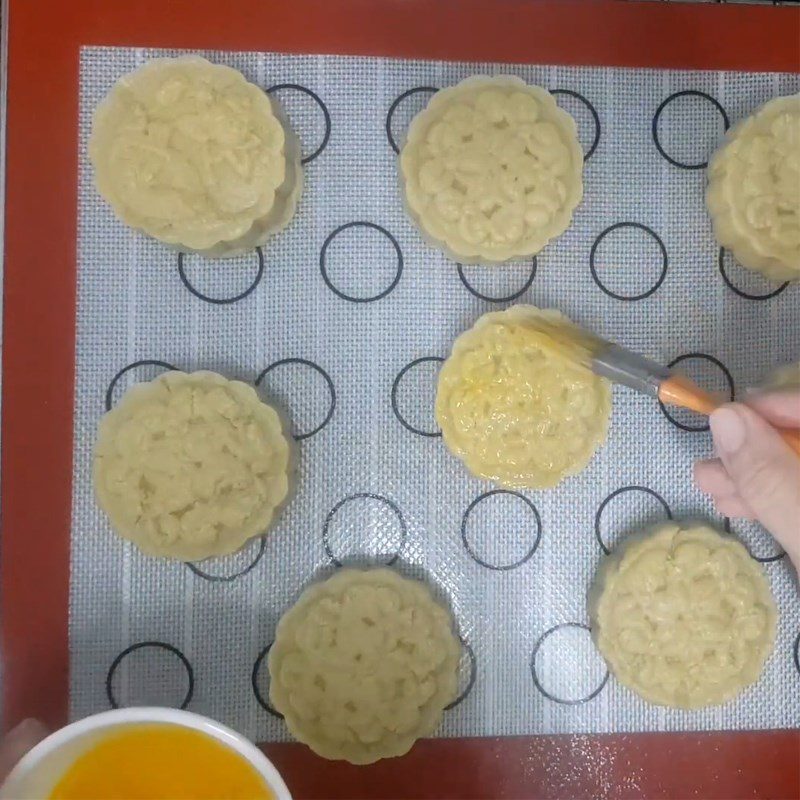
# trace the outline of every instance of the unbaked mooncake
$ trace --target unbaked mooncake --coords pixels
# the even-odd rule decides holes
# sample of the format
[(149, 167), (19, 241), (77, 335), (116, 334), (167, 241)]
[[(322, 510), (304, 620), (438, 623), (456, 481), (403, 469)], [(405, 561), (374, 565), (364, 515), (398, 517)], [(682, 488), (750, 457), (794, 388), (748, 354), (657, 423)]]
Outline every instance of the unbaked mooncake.
[(261, 401), (252, 386), (209, 372), (184, 373), (175, 371), (162, 374), (153, 381), (131, 387), (112, 410), (101, 418), (94, 453), (94, 483), (97, 500), (118, 535), (135, 543), (145, 554), (192, 561), (236, 552), (251, 538), (265, 533), (288, 493), (289, 446), (276, 411)]
[(280, 621), (268, 658), (271, 704), (282, 714), (291, 733), (322, 757), (362, 764), (405, 754), (418, 738), (430, 736), (438, 728), (444, 708), (457, 697), (457, 669), (462, 651), (450, 612), (437, 602), (425, 584), (401, 576), (389, 569), (358, 570), (347, 568), (308, 588)]
[(712, 158), (708, 171), (707, 206), (712, 218), (714, 232), (719, 244), (730, 250), (739, 263), (776, 281), (800, 281), (800, 94), (773, 99), (728, 132), (725, 142)]
[(549, 92), (513, 76), (472, 77), (454, 86), (436, 92), (425, 109), (412, 120), (399, 160), (401, 180), (409, 213), (426, 238), (459, 262), (499, 262), (533, 256), (569, 226), (573, 212), (582, 197), (583, 156), (573, 118), (559, 107)]
[(98, 190), (122, 221), (178, 249), (213, 256), (232, 256), (265, 243), (270, 235), (286, 225), (294, 214), (302, 185), (299, 145), (274, 101), (259, 87), (247, 81), (237, 70), (194, 56), (153, 60), (119, 80), (96, 109), (88, 149)]
[(776, 633), (776, 608), (768, 580), (761, 566), (736, 539), (701, 524), (685, 525), (669, 522), (649, 533), (632, 536), (603, 562), (589, 597), (594, 640), (619, 681), (649, 702), (674, 707), (690, 709), (725, 703), (758, 679), (773, 647)]
[(574, 342), (582, 340), (582, 331), (560, 312), (521, 305), (499, 312), (482, 315), (473, 327), (457, 338), (439, 376), (435, 413), (445, 444), (477, 476), (505, 486), (540, 489), (556, 486), (562, 479), (583, 469), (606, 437), (611, 409), (611, 388), (607, 379), (596, 376), (574, 356)]

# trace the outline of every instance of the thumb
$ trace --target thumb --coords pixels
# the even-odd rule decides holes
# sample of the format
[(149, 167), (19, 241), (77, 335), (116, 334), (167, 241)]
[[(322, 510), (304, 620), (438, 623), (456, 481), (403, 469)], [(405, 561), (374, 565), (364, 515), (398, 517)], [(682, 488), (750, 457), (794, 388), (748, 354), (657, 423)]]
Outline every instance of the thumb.
[(734, 403), (724, 405), (710, 415), (710, 426), (718, 453), (741, 498), (776, 539), (800, 568), (800, 460), (783, 441), (774, 429), (754, 411), (746, 406)]
[(47, 730), (43, 724), (37, 720), (27, 718), (6, 734), (0, 741), (0, 783), (5, 779), (20, 759), (39, 742), (47, 736)]

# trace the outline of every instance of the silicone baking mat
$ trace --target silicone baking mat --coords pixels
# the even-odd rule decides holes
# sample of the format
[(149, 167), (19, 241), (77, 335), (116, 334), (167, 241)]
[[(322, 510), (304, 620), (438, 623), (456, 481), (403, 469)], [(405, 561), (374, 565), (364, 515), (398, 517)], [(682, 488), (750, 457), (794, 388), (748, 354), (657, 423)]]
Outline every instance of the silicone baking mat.
[[(79, 78), (80, 46), (88, 45), (179, 47), (194, 50), (206, 48), (235, 52), (330, 53), (445, 60), (461, 63), (476, 59), (497, 63), (582, 64), (600, 67), (608, 65), (670, 69), (736, 70), (741, 72), (800, 71), (800, 15), (796, 8), (770, 8), (733, 4), (641, 3), (600, 0), (579, 3), (568, 0), (506, 0), (501, 4), (479, 0), (336, 0), (295, 0), (290, 4), (243, 0), (221, 5), (215, 0), (140, 0), (136, 3), (105, 3), (98, 0), (74, 0), (68, 5), (55, 5), (44, 0), (11, 0), (8, 106), (8, 156), (5, 241), (3, 368), (3, 429), (2, 474), (3, 528), (0, 591), (2, 595), (4, 723), (10, 725), (24, 716), (38, 715), (56, 726), (66, 721), (70, 678), (68, 623), (69, 571), (72, 492), (76, 303), (76, 274)], [(289, 743), (268, 743), (263, 746), (286, 777), (296, 797), (517, 797), (696, 796), (728, 798), (743, 796), (796, 797), (800, 776), (798, 731), (784, 729), (758, 732), (593, 734), (543, 735), (538, 727), (523, 737), (440, 738), (420, 742), (407, 757), (356, 769), (345, 764), (321, 761), (303, 746)], [(186, 640), (176, 639), (176, 649), (186, 648), (194, 682), (189, 708), (209, 707), (209, 694), (241, 690), (241, 674), (234, 689), (212, 684), (200, 670), (197, 653), (210, 646), (216, 634), (200, 629), (192, 651)], [(111, 677), (111, 692), (118, 702), (131, 700), (138, 685), (129, 682), (138, 664), (159, 674), (159, 663), (152, 648), (140, 648), (124, 655)], [(553, 519), (546, 515), (536, 496), (530, 496), (542, 518), (542, 534), (538, 548), (525, 565), (506, 573), (512, 582), (528, 568), (533, 600), (542, 600), (533, 578), (552, 544)], [(397, 301), (417, 271), (405, 253), (411, 229), (394, 228), (389, 218), (374, 220), (395, 235), (405, 260), (399, 285), (382, 300), (364, 304), (365, 309)], [(316, 136), (323, 132), (324, 114), (313, 104), (304, 108), (303, 91), (281, 90), (278, 96), (292, 112), (295, 124), (302, 129), (300, 118), (306, 114)], [(153, 615), (132, 615), (129, 642), (143, 641), (139, 636), (161, 636), (164, 643), (172, 628), (153, 606)], [(341, 379), (332, 365), (326, 365), (337, 395), (334, 415), (326, 428), (298, 444), (306, 451), (334, 431), (352, 405), (339, 391)], [(396, 398), (401, 415), (414, 427), (424, 428), (431, 419), (414, 418), (413, 383), (406, 384), (416, 367), (402, 377)], [(488, 297), (518, 291), (530, 277), (519, 267), (515, 275), (521, 279), (515, 284), (501, 285), (483, 284), (478, 273), (467, 269), (464, 276), (474, 289)], [(332, 283), (346, 293), (369, 289), (369, 285), (346, 283), (347, 275), (336, 271), (336, 249), (348, 243), (340, 237), (365, 233), (361, 230), (345, 229), (330, 246)], [(321, 74), (315, 82), (309, 76), (305, 84), (328, 106), (332, 124), (329, 148), (335, 148), (343, 130)], [(281, 370), (303, 368), (300, 364), (272, 368), (262, 382), (289, 404), (292, 375)], [(503, 501), (493, 496), (477, 505), (468, 522), (468, 535), (478, 556), (503, 556), (502, 551), (481, 550), (478, 535), (484, 504)], [(231, 621), (240, 617), (227, 611), (223, 593), (204, 595), (199, 588), (195, 604), (178, 607), (185, 625), (202, 598)], [(245, 630), (252, 642), (237, 638), (232, 653), (266, 641), (272, 621), (262, 617), (258, 631)], [(198, 272), (200, 262), (190, 258), (183, 267), (189, 282), (200, 292), (224, 288), (224, 284), (204, 283)], [(581, 110), (581, 101), (566, 94), (560, 97), (578, 117), (584, 144), (590, 146), (590, 121)], [(367, 540), (342, 538), (344, 517), (332, 520), (332, 543), (354, 544), (354, 552), (368, 553)], [(732, 373), (738, 388), (751, 379), (746, 368), (729, 359), (725, 350), (712, 350)], [(487, 699), (485, 677), (478, 670), (472, 691), (449, 715), (460, 714), (479, 695)], [(419, 542), (419, 521), (408, 516), (405, 497), (388, 496), (404, 514), (409, 542)], [(456, 609), (464, 638), (474, 647), (475, 622), (467, 612), (469, 605), (462, 602)], [(425, 101), (422, 92), (399, 104), (394, 123), (398, 137), (415, 106), (406, 102)], [(261, 284), (249, 297), (256, 304), (278, 274), (265, 250), (265, 269)], [(526, 296), (544, 304), (542, 276), (552, 275), (543, 260)], [(779, 301), (738, 297), (730, 302), (738, 314)], [(460, 522), (455, 514), (458, 531), (448, 530), (452, 559), (471, 558), (459, 543)], [(690, 348), (667, 337), (651, 341), (648, 347), (663, 347), (668, 357)], [(219, 357), (217, 366), (249, 380), (258, 376), (243, 362), (224, 364)], [(594, 549), (580, 574), (564, 567), (569, 580), (587, 580), (600, 551)], [(462, 309), (464, 324), (482, 309), (503, 307), (468, 295), (475, 306)], [(664, 484), (651, 484), (677, 514), (686, 511)], [(680, 143), (662, 140), (666, 153), (689, 164), (698, 153), (671, 149)], [(615, 284), (613, 273), (601, 269), (599, 276), (609, 289), (623, 295), (636, 287)], [(414, 358), (394, 350), (386, 373), (398, 372)], [(669, 260), (667, 278), (650, 300), (668, 288), (675, 273), (673, 243), (667, 242)], [(173, 652), (162, 648), (164, 676), (176, 676)], [(754, 532), (746, 534), (751, 545), (763, 558), (771, 554), (760, 546), (768, 543)], [(608, 150), (606, 125), (601, 117), (601, 140), (589, 164)], [(306, 281), (321, 280), (318, 261), (313, 261), (301, 274)], [(335, 149), (328, 149), (307, 165), (311, 177), (313, 169), (322, 168)], [(616, 497), (604, 507), (602, 526), (614, 523)], [(353, 213), (350, 221), (370, 221), (363, 209), (343, 208), (343, 219)], [(104, 567), (99, 567), (88, 580), (96, 582), (98, 595), (104, 591)], [(694, 440), (698, 449), (707, 450), (707, 435), (686, 433), (686, 441)], [(764, 293), (765, 284), (735, 283), (748, 294)], [(661, 113), (666, 121), (686, 101), (681, 96)], [(291, 81), (291, 75), (265, 75), (262, 84), (268, 89), (274, 81)], [(547, 658), (547, 649), (563, 632), (561, 628), (547, 637), (539, 650)], [(731, 101), (725, 97), (723, 105), (732, 120), (752, 106), (746, 102), (740, 110), (724, 106)], [(242, 262), (242, 273), (254, 278), (259, 264), (255, 258), (251, 264)], [(297, 404), (293, 410), (298, 426), (311, 421)], [(108, 391), (108, 374), (97, 375), (98, 393)], [(548, 631), (540, 629), (526, 631), (532, 645)], [(644, 472), (633, 477), (636, 485), (649, 483), (653, 473)], [(107, 677), (113, 662), (95, 667), (102, 682)], [(659, 504), (655, 498), (653, 508), (642, 507), (639, 516), (656, 515)], [(331, 334), (327, 330), (312, 334), (307, 326), (308, 343)], [(574, 274), (586, 281), (585, 254)], [(492, 580), (484, 577), (473, 593), (485, 592)], [(169, 581), (187, 579), (167, 572), (163, 577), (169, 595)], [(112, 395), (112, 402), (131, 375), (122, 376)], [(597, 500), (603, 501), (607, 486), (592, 487)], [(599, 112), (604, 98), (594, 95), (587, 98)], [(707, 107), (707, 135), (713, 132), (713, 112)], [(315, 243), (311, 250), (318, 249), (342, 218)], [(609, 683), (593, 701), (607, 702)], [(108, 347), (113, 349), (121, 329), (109, 334)], [(441, 455), (440, 460), (456, 475), (456, 464)], [(580, 531), (580, 542), (593, 535), (592, 527)], [(309, 140), (307, 128), (305, 146), (318, 147), (322, 139)], [(735, 266), (725, 264), (726, 273), (736, 282)], [(619, 301), (620, 306), (632, 307), (648, 301)], [(249, 598), (241, 600), (235, 611), (247, 611)], [(800, 680), (800, 673), (788, 672), (789, 685)], [(186, 696), (156, 698), (168, 702), (182, 702)], [(719, 101), (721, 96), (709, 86), (702, 90)], [(175, 262), (162, 267), (174, 279)], [(393, 173), (392, 180), (380, 191), (395, 192)], [(146, 370), (131, 370), (135, 377), (149, 377)], [(558, 67), (539, 73), (563, 76)], [(389, 270), (387, 283), (377, 282), (383, 291), (394, 278)], [(565, 309), (579, 316), (581, 303)], [(113, 659), (122, 654), (130, 644), (121, 644)], [(375, 166), (370, 163), (362, 169), (365, 178)], [(708, 328), (702, 344), (711, 350)], [(595, 264), (603, 266), (599, 257), (605, 245), (601, 242)], [(112, 604), (119, 601), (106, 591), (105, 600)], [(382, 450), (380, 468), (384, 459), (397, 457)], [(106, 632), (99, 630), (91, 638), (105, 639)], [(654, 210), (659, 199), (655, 193), (649, 205)], [(617, 234), (617, 229), (604, 238), (606, 244)], [(316, 406), (308, 405), (305, 412), (313, 416)], [(666, 86), (658, 104), (671, 93)], [(270, 363), (260, 363), (253, 366), (262, 371)], [(419, 560), (410, 569), (419, 575)], [(450, 275), (454, 265), (441, 265)], [(243, 291), (250, 281), (235, 284)], [(554, 701), (547, 701), (553, 709), (562, 707)], [(338, 509), (346, 515), (356, 507)], [(533, 618), (530, 605), (524, 619)], [(664, 233), (645, 221), (664, 239)], [(419, 550), (406, 550), (418, 558)], [(319, 525), (313, 535), (322, 535)], [(140, 588), (154, 590), (155, 584)], [(603, 231), (594, 231), (592, 240)], [(191, 362), (175, 365), (191, 367)], [(483, 490), (475, 486), (475, 496)], [(583, 608), (577, 600), (573, 608)]]
[[(282, 101), (303, 145), (306, 185), (295, 221), (263, 248), (232, 260), (207, 261), (178, 254), (125, 228), (95, 191), (85, 150), (93, 109), (116, 79), (150, 59), (179, 51), (89, 48), (81, 52), (77, 345), (70, 616), (71, 712), (75, 718), (118, 704), (182, 705), (214, 717), (259, 740), (284, 739), (288, 733), (269, 705), (265, 658), (277, 620), (309, 582), (343, 563), (393, 564), (403, 572), (424, 576), (450, 601), (464, 642), (461, 691), (438, 733), (444, 736), (503, 736), (535, 733), (792, 727), (800, 722), (794, 647), (800, 627), (800, 605), (791, 571), (768, 535), (755, 526), (733, 526), (767, 569), (780, 610), (776, 650), (758, 684), (724, 707), (688, 713), (649, 706), (610, 678), (587, 629), (586, 592), (600, 557), (630, 529), (663, 517), (708, 516), (711, 509), (691, 484), (691, 462), (709, 453), (711, 440), (703, 417), (666, 410), (623, 389), (616, 391), (609, 441), (583, 473), (549, 492), (508, 492), (472, 478), (442, 444), (432, 416), (437, 371), (452, 339), (484, 312), (521, 301), (561, 309), (588, 327), (665, 362), (677, 363), (706, 384), (733, 396), (759, 379), (764, 366), (800, 358), (799, 286), (772, 286), (746, 272), (715, 244), (703, 203), (704, 165), (725, 129), (771, 97), (800, 90), (800, 77), (782, 74), (707, 73), (434, 62), (262, 53), (202, 52), (208, 59), (233, 66)], [(98, 419), (131, 383), (170, 367), (218, 371), (256, 384), (288, 413), (299, 448), (297, 493), (274, 529), (235, 556), (188, 566), (148, 558), (113, 536), (91, 493), (91, 450)], [(585, 155), (585, 197), (569, 230), (531, 261), (499, 267), (461, 267), (425, 245), (404, 213), (396, 173), (396, 150), (410, 118), (438, 88), (475, 74), (512, 73), (549, 88), (577, 121)]]

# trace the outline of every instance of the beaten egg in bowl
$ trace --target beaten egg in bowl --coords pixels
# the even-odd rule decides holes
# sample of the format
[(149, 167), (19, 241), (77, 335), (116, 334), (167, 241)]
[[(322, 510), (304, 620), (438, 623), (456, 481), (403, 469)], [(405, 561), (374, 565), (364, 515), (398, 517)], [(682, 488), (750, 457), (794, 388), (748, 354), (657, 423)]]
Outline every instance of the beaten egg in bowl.
[(50, 794), (50, 800), (155, 800), (166, 797), (179, 800), (273, 800), (274, 795), (256, 770), (232, 749), (201, 732), (170, 724), (129, 725), (108, 734), (75, 760), (58, 781)]

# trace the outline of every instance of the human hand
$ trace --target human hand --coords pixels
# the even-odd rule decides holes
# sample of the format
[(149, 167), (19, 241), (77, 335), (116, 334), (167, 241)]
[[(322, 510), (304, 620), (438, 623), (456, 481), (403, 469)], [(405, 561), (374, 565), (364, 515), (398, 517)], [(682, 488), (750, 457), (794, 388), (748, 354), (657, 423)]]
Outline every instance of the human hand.
[(0, 784), (4, 781), (20, 759), (39, 742), (47, 736), (48, 731), (42, 723), (34, 719), (25, 719), (0, 739)]
[(772, 425), (800, 429), (800, 390), (791, 389), (753, 395), (746, 404), (732, 403), (722, 406), (710, 415), (710, 426), (719, 458), (695, 463), (695, 482), (701, 490), (713, 497), (717, 511), (725, 516), (757, 519), (771, 533), (786, 552), (800, 575), (800, 460), (779, 436)]

